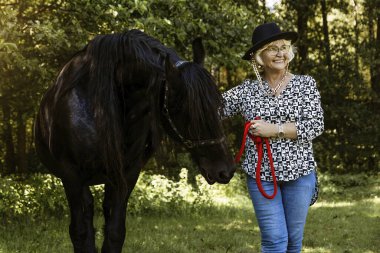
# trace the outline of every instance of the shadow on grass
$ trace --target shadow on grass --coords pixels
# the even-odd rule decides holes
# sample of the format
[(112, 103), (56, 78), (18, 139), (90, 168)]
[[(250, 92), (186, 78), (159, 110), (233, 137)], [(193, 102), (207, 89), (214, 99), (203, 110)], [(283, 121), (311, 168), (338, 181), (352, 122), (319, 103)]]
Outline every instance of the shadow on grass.
[[(126, 241), (125, 252), (241, 252), (260, 252), (260, 233), (251, 209), (233, 211), (231, 208), (227, 215), (222, 211), (213, 215), (208, 214), (204, 216), (188, 217), (182, 217), (140, 218), (133, 226), (128, 229), (129, 235)], [(380, 244), (379, 240), (380, 236), (380, 217), (379, 213), (380, 207), (380, 202), (372, 200), (361, 200), (353, 203), (341, 202), (330, 203), (326, 202), (321, 202), (311, 208), (305, 232), (303, 252), (314, 253), (372, 253), (379, 252)]]
[(128, 234), (123, 252), (179, 252), (183, 253), (208, 252), (240, 252), (244, 253), (253, 252), (259, 252), (259, 240), (260, 242), (259, 230), (251, 210), (230, 208), (221, 210), (210, 210), (203, 215), (175, 217), (137, 217), (137, 219), (130, 221), (130, 225), (127, 230)]

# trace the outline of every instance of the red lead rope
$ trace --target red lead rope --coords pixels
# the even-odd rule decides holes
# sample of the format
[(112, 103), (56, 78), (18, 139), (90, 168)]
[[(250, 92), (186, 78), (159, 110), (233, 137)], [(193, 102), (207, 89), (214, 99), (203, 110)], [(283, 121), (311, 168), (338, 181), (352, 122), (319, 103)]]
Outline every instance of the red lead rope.
[[(268, 138), (263, 138), (258, 136), (254, 136), (249, 133), (250, 126), (254, 123), (248, 122), (246, 122), (241, 146), (239, 152), (236, 156), (235, 161), (237, 163), (239, 163), (241, 157), (244, 150), (247, 137), (248, 135), (254, 143), (258, 152), (258, 159), (256, 169), (256, 182), (259, 190), (264, 197), (269, 199), (273, 199), (277, 193), (277, 184), (274, 167), (273, 162), (273, 160), (271, 152)], [(274, 190), (272, 195), (268, 195), (263, 189), (260, 176), (262, 159), (263, 155), (263, 150), (264, 140), (266, 145), (267, 149), (270, 166), (272, 176), (274, 185)], [(256, 116), (255, 120), (259, 120), (261, 118)]]

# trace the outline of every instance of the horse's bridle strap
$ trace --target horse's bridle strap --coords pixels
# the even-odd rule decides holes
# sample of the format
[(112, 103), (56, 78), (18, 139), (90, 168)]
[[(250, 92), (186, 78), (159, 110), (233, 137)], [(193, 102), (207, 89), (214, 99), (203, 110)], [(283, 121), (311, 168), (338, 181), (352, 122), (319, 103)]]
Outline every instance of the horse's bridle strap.
[(186, 139), (179, 131), (175, 125), (172, 119), (171, 119), (168, 107), (168, 96), (169, 90), (168, 86), (164, 80), (164, 82), (165, 90), (163, 108), (163, 114), (169, 123), (172, 129), (179, 139), (186, 147), (190, 149), (201, 146), (213, 145), (222, 143), (225, 139), (225, 137), (224, 136), (220, 137), (222, 138), (216, 139), (192, 140)]

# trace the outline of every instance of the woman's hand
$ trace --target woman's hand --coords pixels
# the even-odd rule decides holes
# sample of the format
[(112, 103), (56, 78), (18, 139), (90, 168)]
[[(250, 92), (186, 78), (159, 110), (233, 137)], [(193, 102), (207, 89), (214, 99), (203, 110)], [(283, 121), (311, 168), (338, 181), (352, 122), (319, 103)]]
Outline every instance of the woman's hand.
[(266, 137), (276, 137), (278, 133), (278, 126), (275, 124), (268, 123), (263, 120), (252, 120), (251, 122), (253, 123), (250, 128), (250, 132), (255, 136)]

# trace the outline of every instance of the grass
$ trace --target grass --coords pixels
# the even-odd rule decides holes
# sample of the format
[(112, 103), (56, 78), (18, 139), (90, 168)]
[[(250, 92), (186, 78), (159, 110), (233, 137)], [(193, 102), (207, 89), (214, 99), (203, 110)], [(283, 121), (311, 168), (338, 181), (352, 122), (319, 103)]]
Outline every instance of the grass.
[[(249, 199), (245, 197), (232, 200), (230, 204), (198, 209), (197, 213), (187, 214), (171, 214), (167, 211), (162, 214), (128, 215), (127, 220), (127, 234), (123, 252), (144, 253), (169, 252), (192, 253), (225, 253), (237, 253), (260, 252), (260, 234)], [(349, 187), (326, 185), (322, 190), (320, 199), (310, 210), (305, 231), (304, 246), (303, 253), (375, 253), (380, 252), (380, 188), (378, 179), (371, 185), (361, 185)], [(19, 219), (0, 226), (0, 253), (40, 253), (49, 252), (61, 253), (73, 252), (68, 232), (68, 226), (69, 218), (66, 216), (61, 218), (40, 217), (35, 220)], [(99, 213), (95, 219), (97, 245), (100, 249), (103, 236), (102, 229), (103, 220)]]

